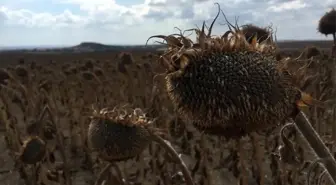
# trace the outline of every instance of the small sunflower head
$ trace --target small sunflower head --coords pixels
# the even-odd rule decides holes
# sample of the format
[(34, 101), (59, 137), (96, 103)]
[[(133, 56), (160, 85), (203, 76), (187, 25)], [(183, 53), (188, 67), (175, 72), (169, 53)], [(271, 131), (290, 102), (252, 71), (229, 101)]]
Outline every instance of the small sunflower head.
[(122, 107), (124, 108), (116, 108), (112, 109), (105, 108), (99, 111), (95, 109), (91, 117), (91, 120), (88, 131), (88, 142), (90, 146), (93, 150), (98, 152), (99, 156), (103, 159), (109, 161), (121, 161), (129, 159), (134, 157), (142, 152), (146, 148), (150, 141), (150, 134), (146, 127), (152, 123), (152, 120), (147, 117), (146, 116), (141, 109), (137, 108), (137, 109), (128, 108)]
[(320, 19), (318, 25), (318, 31), (322, 34), (326, 35), (333, 34), (336, 32), (336, 11), (334, 8), (328, 12), (325, 13)]
[(94, 69), (94, 74), (97, 76), (104, 76), (104, 73), (102, 69), (97, 67), (95, 68)]
[(46, 145), (44, 141), (40, 138), (37, 136), (32, 136), (30, 137), (24, 141), (21, 153), (20, 154), (20, 160), (25, 164), (34, 164), (41, 161), (44, 157), (46, 152)]
[(22, 77), (27, 77), (28, 75), (28, 70), (23, 66), (16, 66), (15, 68), (15, 72), (17, 76)]
[(93, 69), (94, 65), (93, 61), (91, 60), (87, 60), (84, 65), (87, 69)]
[(81, 73), (81, 76), (83, 80), (88, 81), (98, 81), (99, 83), (99, 80), (97, 76), (93, 73), (89, 71), (85, 71)]
[(302, 55), (305, 57), (303, 58), (310, 59), (312, 57), (319, 56), (323, 55), (322, 54), (321, 50), (318, 47), (314, 46), (309, 46), (307, 47), (303, 50)]
[(253, 39), (253, 38), (257, 37), (257, 40), (260, 42), (262, 42), (272, 38), (271, 36), (271, 32), (272, 33), (270, 29), (266, 28), (259, 27), (255, 25), (251, 24), (248, 24), (241, 26), (241, 30), (245, 36), (246, 40), (250, 43), (252, 43)]
[(7, 80), (11, 77), (10, 76), (7, 71), (3, 70), (4, 69), (0, 69), (0, 84), (6, 85), (7, 84)]
[(134, 59), (131, 53), (125, 52), (121, 52), (123, 53), (120, 53), (119, 57), (121, 60), (120, 62), (124, 65), (129, 65), (133, 63), (134, 63)]

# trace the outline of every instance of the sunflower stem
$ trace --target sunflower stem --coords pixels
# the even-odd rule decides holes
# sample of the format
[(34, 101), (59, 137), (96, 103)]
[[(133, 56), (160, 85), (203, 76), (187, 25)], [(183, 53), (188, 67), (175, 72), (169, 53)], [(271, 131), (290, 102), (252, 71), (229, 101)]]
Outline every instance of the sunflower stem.
[(102, 169), (100, 173), (99, 173), (94, 185), (100, 185), (103, 180), (103, 179), (105, 176), (105, 175), (112, 166), (112, 163), (107, 163), (109, 164), (105, 164), (107, 165)]
[(329, 159), (328, 162), (324, 163), (323, 164), (330, 176), (332, 180), (334, 185), (336, 185), (336, 162), (334, 158), (328, 149), (310, 123), (310, 122), (306, 116), (301, 110), (300, 112), (295, 119), (295, 122), (298, 129), (304, 137), (316, 154), (320, 159)]
[(113, 163), (113, 167), (115, 171), (116, 172), (119, 179), (122, 184), (123, 185), (130, 185), (130, 184), (126, 178), (127, 177), (124, 177), (123, 173), (122, 173), (120, 168), (119, 167), (116, 163)]
[(169, 152), (174, 160), (180, 165), (182, 172), (183, 175), (187, 185), (195, 185), (188, 169), (185, 163), (184, 162), (173, 147), (172, 147), (170, 143), (162, 138), (151, 131), (149, 131), (154, 141), (158, 143), (161, 146), (168, 152)]

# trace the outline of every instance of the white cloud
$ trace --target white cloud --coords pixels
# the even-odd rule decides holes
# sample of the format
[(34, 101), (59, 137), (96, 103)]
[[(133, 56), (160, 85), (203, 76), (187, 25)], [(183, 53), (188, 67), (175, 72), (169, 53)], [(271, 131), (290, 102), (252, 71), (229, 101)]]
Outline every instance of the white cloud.
[(6, 14), (2, 11), (2, 8), (0, 8), (0, 25), (2, 25), (7, 18)]
[(307, 5), (308, 4), (300, 0), (295, 0), (293, 1), (285, 2), (278, 4), (273, 5), (267, 8), (269, 9), (266, 9), (270, 11), (279, 12), (289, 10), (298, 10), (306, 7)]
[(33, 27), (48, 27), (52, 28), (63, 27), (74, 27), (82, 25), (86, 22), (85, 21), (81, 16), (75, 15), (68, 10), (64, 10), (64, 12), (60, 14), (55, 15), (48, 13), (36, 13), (32, 11), (24, 9), (13, 10), (5, 7), (0, 7), (0, 14), (3, 14), (5, 17), (4, 24), (13, 25), (19, 25), (32, 28)]
[[(335, 5), (336, 0), (328, 0), (327, 5), (321, 4), (319, 0), (225, 0), (144, 0), (143, 3), (126, 6), (118, 4), (115, 0), (49, 0), (56, 6), (61, 3), (63, 7), (69, 5), (78, 7), (79, 12), (69, 8), (57, 13), (34, 11), (33, 9), (15, 8), (15, 6), (0, 5), (0, 27), (7, 27), (8, 29), (12, 27), (20, 28), (22, 32), (16, 29), (15, 33), (22, 34), (22, 37), (31, 37), (30, 32), (24, 29), (32, 29), (40, 34), (35, 35), (50, 35), (42, 33), (46, 30), (53, 32), (55, 36), (43, 41), (55, 43), (65, 42), (73, 44), (77, 42), (88, 40), (97, 41), (107, 43), (143, 44), (148, 36), (158, 34), (167, 34), (172, 32), (176, 26), (182, 29), (188, 29), (196, 25), (200, 26), (203, 20), (209, 22), (213, 19), (217, 12), (217, 6), (213, 3), (218, 2), (230, 21), (234, 21), (235, 16), (239, 16), (239, 24), (253, 23), (260, 26), (266, 26), (272, 23), (278, 30), (277, 35), (279, 39), (308, 38), (320, 38), (316, 31), (317, 21), (331, 5)], [(228, 28), (218, 25), (218, 23), (224, 23), (223, 15), (221, 15), (214, 29), (214, 34), (218, 34), (224, 32)], [(11, 43), (20, 42), (14, 39), (3, 36), (0, 29), (0, 40), (6, 40)], [(42, 42), (42, 37), (34, 40)], [(66, 33), (71, 32), (75, 34), (70, 36)], [(12, 1), (4, 0), (4, 2), (14, 2)], [(29, 0), (32, 4), (34, 0)], [(22, 41), (27, 40), (22, 38)]]

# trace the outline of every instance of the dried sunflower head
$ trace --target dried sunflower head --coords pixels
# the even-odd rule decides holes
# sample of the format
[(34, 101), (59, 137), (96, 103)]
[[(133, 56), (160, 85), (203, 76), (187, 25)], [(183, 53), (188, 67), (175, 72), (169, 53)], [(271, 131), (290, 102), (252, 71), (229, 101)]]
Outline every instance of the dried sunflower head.
[(314, 46), (308, 46), (307, 48), (306, 46), (302, 53), (301, 56), (302, 54), (304, 58), (309, 59), (312, 57), (319, 56), (323, 55), (322, 54), (321, 50), (318, 47)]
[(22, 162), (26, 164), (34, 164), (41, 161), (44, 157), (46, 152), (46, 145), (44, 141), (40, 138), (37, 136), (32, 136), (30, 137), (24, 141), (23, 145), (22, 150), (19, 157)]
[(324, 14), (320, 19), (318, 25), (318, 31), (323, 34), (325, 35), (334, 34), (336, 31), (336, 11), (334, 8)]
[(81, 73), (81, 77), (85, 80), (90, 81), (98, 78), (96, 76), (95, 74), (88, 71), (85, 71)]
[(146, 127), (152, 123), (152, 121), (146, 117), (141, 109), (121, 108), (115, 108), (111, 110), (107, 109), (103, 109), (99, 111), (95, 110), (92, 116), (88, 131), (88, 142), (90, 146), (93, 150), (98, 152), (99, 156), (103, 159), (109, 161), (120, 161), (127, 160), (134, 157), (142, 152), (147, 146), (150, 142), (150, 135)]
[(87, 69), (92, 69), (94, 66), (93, 60), (89, 59), (88, 61), (87, 59), (84, 65)]
[(10, 76), (6, 70), (2, 69), (0, 69), (0, 84), (6, 85), (7, 84), (7, 80), (11, 77)]
[(143, 66), (147, 72), (151, 72), (152, 70), (152, 68), (149, 63), (144, 63)]
[(76, 67), (72, 67), (69, 69), (72, 74), (77, 74), (78, 73), (78, 69)]
[(245, 39), (250, 43), (252, 43), (252, 39), (256, 37), (258, 41), (262, 42), (266, 40), (271, 38), (271, 31), (266, 28), (262, 28), (257, 26), (253, 24), (245, 24), (247, 25), (243, 25), (241, 28), (242, 33), (245, 35)]
[(93, 70), (95, 75), (98, 76), (104, 76), (104, 73), (102, 69), (98, 67), (95, 67)]
[(210, 134), (220, 135), (230, 139), (239, 138), (253, 131), (261, 131), (272, 126), (276, 126), (297, 113), (297, 106), (303, 98), (310, 100), (310, 96), (303, 96), (300, 90), (291, 83), (291, 75), (285, 70), (280, 62), (276, 60), (275, 55), (276, 47), (272, 41), (258, 42), (257, 37), (253, 38), (249, 44), (246, 39), (242, 31), (228, 22), (230, 30), (225, 33), (221, 36), (211, 36), (211, 30), (216, 18), (209, 29), (208, 33), (205, 32), (205, 23), (201, 29), (193, 29), (196, 33), (196, 43), (182, 35), (152, 36), (162, 38), (167, 42), (168, 48), (166, 52), (161, 56), (161, 60), (167, 70), (166, 77), (166, 89), (171, 100), (183, 118), (192, 123), (200, 130)]
[(134, 61), (132, 54), (127, 52), (122, 52), (119, 56), (120, 60), (121, 59), (120, 63), (121, 61), (121, 64), (125, 65), (129, 65), (135, 62)]
[(15, 67), (15, 72), (17, 76), (22, 77), (27, 77), (28, 75), (28, 70), (23, 66), (19, 66), (21, 65)]

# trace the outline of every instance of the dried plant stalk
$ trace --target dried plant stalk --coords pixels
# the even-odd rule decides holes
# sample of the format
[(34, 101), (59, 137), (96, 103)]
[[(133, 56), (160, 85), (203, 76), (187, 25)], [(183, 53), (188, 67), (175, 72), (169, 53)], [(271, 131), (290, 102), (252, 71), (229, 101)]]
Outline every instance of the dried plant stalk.
[(172, 156), (173, 160), (175, 160), (180, 166), (185, 179), (187, 185), (195, 185), (190, 173), (186, 165), (182, 159), (179, 156), (175, 150), (171, 145), (171, 144), (156, 134), (152, 132), (150, 132), (151, 135), (154, 141), (155, 141), (167, 151)]
[(258, 138), (259, 138), (257, 133), (253, 132), (251, 134), (251, 138), (254, 148), (255, 152), (254, 153), (254, 158), (256, 159), (256, 163), (258, 170), (258, 182), (256, 182), (260, 185), (264, 185), (265, 183), (265, 175), (264, 171), (263, 166), (264, 148), (260, 146), (261, 145), (257, 142), (259, 141)]
[[(119, 182), (120, 181), (123, 182), (123, 177), (118, 166), (116, 165), (118, 164), (112, 163), (108, 163), (101, 171), (98, 175), (98, 177), (95, 182), (95, 185), (100, 185), (104, 183), (102, 183), (103, 181), (105, 176), (107, 176), (111, 167), (115, 167), (114, 168), (117, 173)], [(122, 184), (126, 184), (128, 185), (128, 183), (124, 183)]]
[(298, 129), (312, 148), (319, 158), (324, 159), (329, 159), (327, 163), (324, 163), (324, 165), (331, 178), (332, 179), (334, 184), (336, 184), (336, 162), (332, 155), (329, 151), (328, 149), (310, 123), (310, 122), (306, 116), (301, 110), (295, 119), (295, 122)]
[(244, 185), (248, 185), (248, 172), (246, 166), (247, 166), (246, 161), (246, 149), (245, 151), (244, 146), (245, 142), (244, 139), (241, 139), (237, 141), (238, 143), (239, 156), (240, 172), (240, 184)]

